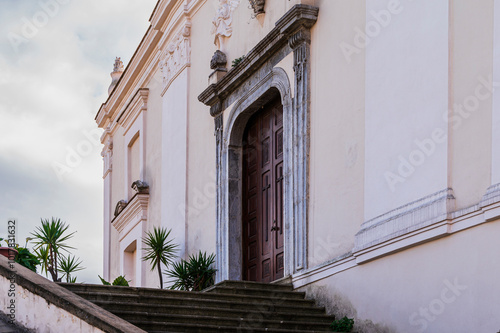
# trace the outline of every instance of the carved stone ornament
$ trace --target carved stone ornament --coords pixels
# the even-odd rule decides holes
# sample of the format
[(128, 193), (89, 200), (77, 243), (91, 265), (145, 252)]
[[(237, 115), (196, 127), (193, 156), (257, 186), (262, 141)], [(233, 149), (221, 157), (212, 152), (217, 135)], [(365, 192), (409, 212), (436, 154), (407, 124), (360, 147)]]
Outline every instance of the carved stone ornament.
[(265, 13), (264, 9), (265, 5), (265, 0), (249, 0), (250, 4), (254, 11), (255, 15), (257, 15)]
[(140, 180), (138, 180), (133, 182), (131, 187), (137, 192), (141, 194), (144, 194), (149, 193), (149, 186), (147, 183)]
[(219, 50), (217, 50), (214, 54), (210, 62), (210, 68), (214, 70), (226, 70), (227, 59), (226, 54)]
[(113, 157), (113, 143), (111, 139), (108, 139), (101, 153), (101, 155), (103, 158), (103, 168), (104, 166), (103, 173), (103, 177), (106, 177), (107, 174), (112, 171), (112, 167), (113, 163), (112, 159)]
[(187, 21), (184, 26), (174, 37), (166, 49), (161, 55), (159, 64), (163, 78), (164, 88), (168, 87), (175, 77), (186, 67), (190, 65), (190, 41), (191, 23)]
[(224, 37), (230, 37), (232, 34), (232, 19), (233, 13), (239, 4), (240, 0), (218, 0), (218, 8), (215, 16), (213, 19), (212, 34), (215, 34), (214, 43), (218, 49), (223, 49), (223, 45)]
[(108, 94), (109, 96), (114, 89), (117, 83), (124, 71), (124, 67), (123, 62), (122, 62), (120, 57), (116, 57), (115, 62), (113, 66), (113, 72), (109, 74), (112, 78), (112, 81), (108, 89)]
[(128, 203), (124, 200), (120, 200), (117, 204), (115, 208), (114, 214), (115, 218), (117, 216), (124, 210)]

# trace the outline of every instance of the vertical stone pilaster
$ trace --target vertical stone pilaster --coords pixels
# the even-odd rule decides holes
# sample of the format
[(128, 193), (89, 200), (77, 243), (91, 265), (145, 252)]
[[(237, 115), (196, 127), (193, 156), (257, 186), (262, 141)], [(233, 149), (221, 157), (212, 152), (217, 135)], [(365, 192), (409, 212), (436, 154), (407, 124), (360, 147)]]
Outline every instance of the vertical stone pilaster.
[(308, 28), (304, 27), (300, 27), (297, 31), (290, 35), (289, 40), (289, 44), (293, 51), (294, 57), (294, 68), (295, 76), (294, 80), (295, 92), (292, 115), (293, 117), (292, 136), (292, 158), (294, 205), (293, 211), (294, 231), (293, 239), (294, 253), (294, 271), (299, 271), (307, 267), (307, 246), (308, 202), (309, 162), (310, 98), (310, 66), (309, 62), (310, 56), (310, 32)]
[(227, 261), (227, 241), (224, 240), (225, 235), (227, 235), (227, 230), (222, 230), (227, 227), (227, 223), (224, 223), (224, 212), (225, 204), (224, 195), (225, 191), (224, 189), (225, 185), (223, 181), (223, 170), (226, 170), (223, 166), (223, 116), (221, 103), (220, 102), (211, 107), (211, 113), (214, 118), (214, 126), (215, 124), (214, 134), (216, 138), (216, 186), (218, 187), (216, 198), (216, 267), (218, 274), (216, 274), (216, 283), (227, 279), (227, 270), (223, 267)]

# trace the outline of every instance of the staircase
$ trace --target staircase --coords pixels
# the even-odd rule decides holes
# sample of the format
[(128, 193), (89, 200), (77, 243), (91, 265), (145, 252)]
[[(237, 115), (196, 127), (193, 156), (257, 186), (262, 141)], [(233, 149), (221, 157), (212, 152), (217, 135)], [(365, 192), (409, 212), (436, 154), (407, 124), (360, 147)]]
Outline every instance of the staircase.
[(292, 291), (292, 285), (265, 284), (251, 282), (225, 281), (202, 292), (191, 292), (128, 287), (76, 284), (62, 284), (60, 285), (149, 333), (182, 332), (293, 332), (299, 333), (330, 332), (329, 327), (334, 318), (325, 314), (324, 308), (316, 307), (314, 301), (305, 299), (305, 293)]

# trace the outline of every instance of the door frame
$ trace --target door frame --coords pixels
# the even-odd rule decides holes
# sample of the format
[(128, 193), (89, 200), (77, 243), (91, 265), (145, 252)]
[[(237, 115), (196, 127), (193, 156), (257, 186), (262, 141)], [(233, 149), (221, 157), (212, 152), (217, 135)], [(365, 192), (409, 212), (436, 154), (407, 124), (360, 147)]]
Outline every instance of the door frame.
[[(224, 122), (226, 124), (221, 144), (220, 160), (217, 165), (217, 237), (216, 255), (218, 272), (215, 281), (234, 280), (242, 280), (243, 275), (242, 202), (242, 143), (244, 130), (250, 117), (259, 110), (268, 102), (279, 95), (283, 106), (283, 133), (284, 193), (284, 201), (283, 214), (285, 232), (284, 237), (284, 276), (286, 277), (305, 268), (306, 262), (306, 250), (307, 234), (306, 221), (294, 214), (294, 191), (294, 182), (303, 177), (303, 163), (308, 164), (308, 159), (300, 163), (294, 162), (307, 156), (299, 156), (293, 146), (293, 129), (302, 122), (293, 113), (293, 103), (289, 78), (284, 69), (275, 67), (235, 103)], [(308, 199), (296, 201), (295, 211), (307, 211)], [(301, 193), (300, 198), (307, 198), (307, 193)]]
[[(319, 7), (302, 4), (296, 4), (275, 22), (275, 26), (248, 52), (241, 64), (228, 71), (223, 77), (211, 82), (198, 97), (199, 101), (210, 107), (210, 114), (214, 119), (215, 131), (216, 195), (215, 199), (216, 211), (216, 282), (231, 279), (240, 280), (242, 275), (241, 214), (241, 143), (242, 133), (249, 116), (257, 110), (266, 100), (266, 94), (273, 93), (278, 89), (284, 109), (284, 130), (285, 196), (284, 215), (286, 232), (285, 237), (285, 277), (307, 268), (307, 228), (309, 216), (309, 179), (311, 84), (311, 29), (318, 19)], [(292, 91), (287, 73), (292, 77), (293, 87)], [(283, 66), (287, 71), (276, 67)]]

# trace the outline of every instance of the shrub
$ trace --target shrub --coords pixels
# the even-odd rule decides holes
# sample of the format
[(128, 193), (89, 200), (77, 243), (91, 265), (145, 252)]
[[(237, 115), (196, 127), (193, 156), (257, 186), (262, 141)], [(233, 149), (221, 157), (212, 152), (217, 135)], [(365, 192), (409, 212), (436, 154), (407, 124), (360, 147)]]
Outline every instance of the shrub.
[(171, 289), (185, 290), (190, 291), (200, 291), (214, 284), (214, 280), (216, 271), (213, 267), (215, 260), (215, 254), (208, 255), (200, 251), (197, 255), (190, 256), (188, 260), (181, 260), (180, 262), (172, 264), (172, 269), (166, 272), (168, 276), (174, 279)]
[(353, 328), (354, 324), (354, 319), (350, 319), (345, 316), (342, 319), (336, 320), (331, 324), (330, 328), (335, 332), (351, 332)]
[(18, 253), (15, 258), (15, 262), (16, 262), (25, 267), (33, 271), (34, 272), (36, 272), (37, 266), (41, 264), (36, 255), (32, 254), (27, 248), (23, 247), (15, 247), (18, 252)]
[(108, 282), (98, 275), (99, 278), (103, 284), (104, 285), (123, 286), (129, 286), (129, 281), (126, 280), (124, 276), (121, 275), (116, 278), (115, 279), (112, 283)]

